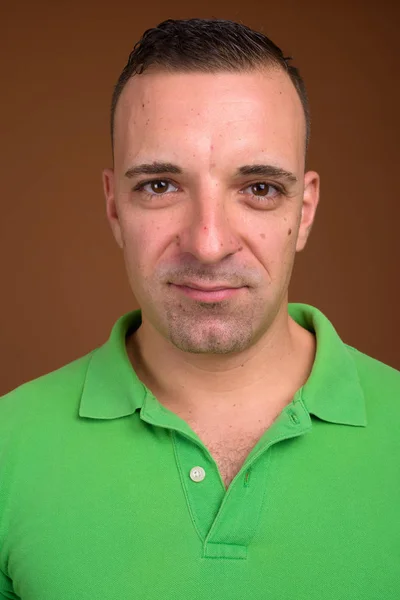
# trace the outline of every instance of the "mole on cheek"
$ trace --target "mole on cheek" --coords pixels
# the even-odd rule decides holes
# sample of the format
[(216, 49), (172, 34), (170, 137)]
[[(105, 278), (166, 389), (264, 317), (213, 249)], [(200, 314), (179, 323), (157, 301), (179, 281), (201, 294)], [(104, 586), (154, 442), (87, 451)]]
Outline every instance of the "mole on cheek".
[(290, 236), (292, 232), (292, 229), (289, 229), (288, 232), (289, 237)]
[(176, 235), (176, 240), (177, 246), (180, 246), (180, 242), (179, 235)]
[(260, 236), (262, 239), (265, 239), (265, 234), (263, 233), (261, 233)]

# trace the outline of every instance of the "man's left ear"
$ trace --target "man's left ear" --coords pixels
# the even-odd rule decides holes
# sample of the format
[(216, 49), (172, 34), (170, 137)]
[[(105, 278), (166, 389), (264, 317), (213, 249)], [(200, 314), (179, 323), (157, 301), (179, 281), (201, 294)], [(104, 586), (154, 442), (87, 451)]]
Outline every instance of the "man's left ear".
[(304, 249), (314, 221), (315, 215), (319, 200), (320, 180), (319, 174), (313, 171), (309, 171), (305, 173), (304, 180), (304, 188), (300, 222), (296, 246), (296, 251), (299, 252)]

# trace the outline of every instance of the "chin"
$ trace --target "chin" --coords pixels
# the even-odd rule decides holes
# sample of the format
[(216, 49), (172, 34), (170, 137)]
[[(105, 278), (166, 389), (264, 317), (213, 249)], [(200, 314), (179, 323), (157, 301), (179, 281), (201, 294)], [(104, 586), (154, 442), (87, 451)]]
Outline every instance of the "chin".
[(180, 350), (185, 352), (201, 354), (228, 354), (242, 351), (251, 345), (252, 335), (253, 331), (251, 327), (243, 328), (243, 325), (223, 323), (210, 323), (207, 325), (198, 322), (187, 327), (182, 323), (177, 328), (169, 324), (168, 331), (168, 336), (171, 343)]

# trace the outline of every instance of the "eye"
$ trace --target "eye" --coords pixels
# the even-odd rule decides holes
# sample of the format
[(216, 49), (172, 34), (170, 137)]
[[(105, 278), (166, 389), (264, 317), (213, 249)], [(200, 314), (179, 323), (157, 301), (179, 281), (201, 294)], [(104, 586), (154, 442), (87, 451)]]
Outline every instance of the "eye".
[[(269, 199), (271, 200), (276, 199), (282, 194), (282, 190), (278, 189), (278, 187), (266, 182), (256, 182), (244, 188), (243, 193), (249, 193), (253, 196), (257, 198), (264, 199)], [(246, 191), (249, 190), (249, 192)]]
[(136, 191), (140, 191), (142, 190), (148, 194), (153, 196), (158, 195), (160, 196), (170, 192), (174, 192), (179, 189), (169, 181), (160, 179), (161, 180), (153, 180), (140, 183), (133, 189)]

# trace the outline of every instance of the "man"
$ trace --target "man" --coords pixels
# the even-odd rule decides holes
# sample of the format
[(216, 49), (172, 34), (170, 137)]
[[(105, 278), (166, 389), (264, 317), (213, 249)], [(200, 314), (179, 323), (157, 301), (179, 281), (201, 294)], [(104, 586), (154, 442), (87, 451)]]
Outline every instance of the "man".
[(16, 389), (0, 401), (0, 597), (28, 600), (200, 599), (398, 599), (400, 594), (399, 372), (343, 344), (328, 319), (314, 307), (288, 303), (288, 286), (296, 252), (304, 248), (315, 216), (319, 192), (319, 174), (304, 169), (309, 123), (307, 96), (299, 73), (268, 38), (233, 22), (214, 20), (167, 21), (146, 32), (134, 50), (115, 88), (112, 106), (113, 169), (103, 171), (108, 221), (124, 256), (129, 280), (141, 309), (120, 317), (105, 345), (57, 371)]

